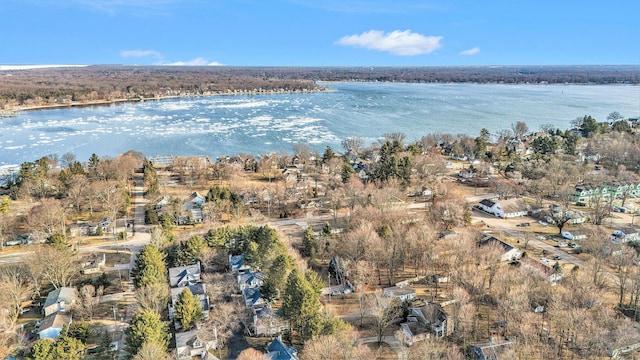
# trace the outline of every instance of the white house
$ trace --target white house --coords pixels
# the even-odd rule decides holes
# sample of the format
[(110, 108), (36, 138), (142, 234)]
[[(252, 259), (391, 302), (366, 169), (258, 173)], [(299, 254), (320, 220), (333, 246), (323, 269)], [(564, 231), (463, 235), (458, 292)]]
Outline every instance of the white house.
[(175, 334), (176, 346), (176, 354), (178, 360), (190, 360), (194, 357), (199, 357), (203, 360), (211, 360), (215, 357), (209, 353), (209, 349), (216, 349), (217, 345), (217, 335), (214, 328), (213, 340), (208, 341), (204, 341), (198, 333), (198, 330), (194, 330), (178, 333)]
[(43, 320), (39, 329), (38, 334), (40, 339), (54, 339), (59, 337), (62, 330), (65, 325), (68, 326), (72, 323), (72, 319), (69, 315), (58, 312), (53, 313), (53, 314), (46, 316)]
[(575, 230), (567, 231), (563, 231), (560, 235), (564, 238), (572, 241), (586, 239), (588, 234), (584, 231), (577, 229)]
[(396, 286), (385, 288), (383, 290), (385, 296), (391, 298), (398, 298), (402, 301), (409, 301), (415, 298), (416, 294), (415, 290), (411, 286), (402, 285), (400, 286)]
[(488, 213), (490, 213), (497, 217), (504, 217), (504, 212), (502, 208), (501, 204), (488, 199), (483, 199), (478, 205), (479, 208), (484, 211)]
[(620, 242), (640, 241), (640, 234), (637, 229), (629, 227), (625, 228), (622, 228), (614, 231), (613, 234), (616, 239)]
[(51, 315), (57, 312), (65, 312), (69, 310), (72, 305), (76, 303), (76, 293), (74, 288), (66, 287), (62, 287), (53, 291), (48, 294), (43, 307), (43, 311), (45, 316)]
[(192, 265), (188, 265), (179, 267), (169, 268), (169, 277), (170, 287), (177, 287), (195, 285), (201, 281), (201, 273), (200, 262)]

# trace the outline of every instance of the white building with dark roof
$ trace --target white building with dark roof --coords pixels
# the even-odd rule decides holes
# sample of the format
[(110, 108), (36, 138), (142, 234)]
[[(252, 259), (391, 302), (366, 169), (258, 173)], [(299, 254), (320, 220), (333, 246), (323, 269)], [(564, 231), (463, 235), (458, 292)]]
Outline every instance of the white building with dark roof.
[(191, 265), (180, 266), (180, 267), (169, 268), (169, 279), (170, 287), (178, 287), (194, 285), (201, 281), (201, 269), (199, 261), (198, 263)]

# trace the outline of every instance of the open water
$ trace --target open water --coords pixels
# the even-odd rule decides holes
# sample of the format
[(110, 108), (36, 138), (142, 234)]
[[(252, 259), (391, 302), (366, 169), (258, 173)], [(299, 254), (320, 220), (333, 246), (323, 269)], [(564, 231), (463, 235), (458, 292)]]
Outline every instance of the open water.
[(640, 86), (429, 84), (379, 83), (322, 83), (335, 91), (309, 94), (226, 96), (172, 99), (102, 106), (21, 112), (17, 117), (0, 119), (0, 165), (17, 164), (51, 154), (74, 153), (80, 161), (86, 161), (93, 152), (101, 156), (115, 156), (131, 149), (140, 151), (150, 157), (157, 155), (209, 155), (213, 157), (243, 153), (291, 152), (294, 143), (305, 142), (321, 153), (328, 144), (340, 152), (340, 141), (349, 136), (362, 137), (366, 145), (376, 141), (386, 132), (404, 132), (411, 141), (433, 132), (462, 133), (477, 136), (483, 127), (494, 133), (518, 121), (525, 121), (531, 131), (547, 124), (563, 129), (569, 128), (571, 119), (588, 114), (603, 122), (612, 110), (629, 117), (637, 117), (640, 113)]

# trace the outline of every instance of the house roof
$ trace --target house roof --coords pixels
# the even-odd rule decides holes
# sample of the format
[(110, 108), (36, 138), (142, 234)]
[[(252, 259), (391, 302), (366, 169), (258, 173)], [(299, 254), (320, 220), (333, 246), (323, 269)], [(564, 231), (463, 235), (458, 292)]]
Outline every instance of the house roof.
[(439, 304), (432, 303), (428, 303), (424, 305), (411, 310), (417, 312), (418, 312), (430, 323), (435, 323), (439, 321), (443, 321), (446, 320), (447, 314), (444, 310)]
[(177, 333), (175, 335), (176, 344), (176, 348), (191, 347), (193, 347), (194, 342), (196, 342), (196, 340), (199, 340), (198, 335), (198, 330), (194, 329), (189, 331)]
[(513, 198), (515, 199), (510, 199), (502, 201), (501, 204), (502, 208), (505, 213), (509, 213), (524, 212), (528, 210), (528, 206), (524, 202), (522, 199), (517, 199)]
[(179, 294), (187, 288), (191, 291), (192, 294), (197, 295), (205, 295), (205, 290), (206, 290), (204, 282), (188, 286), (183, 286), (171, 288), (171, 294), (172, 302), (173, 302), (177, 301)]
[(630, 227), (626, 227), (624, 228), (620, 228), (619, 231), (623, 233), (625, 235), (637, 234), (638, 232), (638, 230), (634, 228)]
[(498, 360), (500, 355), (513, 343), (508, 341), (502, 342), (494, 342), (490, 342), (473, 344), (471, 348), (474, 354), (475, 359), (479, 359), (486, 360), (484, 359)]
[(383, 288), (384, 292), (386, 293), (388, 292), (392, 294), (392, 296), (401, 296), (406, 295), (415, 294), (415, 290), (412, 287), (408, 286), (392, 286), (394, 287)]
[(488, 207), (493, 207), (495, 204), (496, 203), (488, 199), (484, 199), (479, 203), (481, 204)]
[(243, 283), (251, 286), (255, 283), (260, 283), (264, 282), (264, 278), (261, 272), (248, 272), (246, 273), (240, 274), (238, 277), (238, 282), (239, 284), (243, 284)]
[(242, 293), (246, 305), (254, 305), (258, 303), (262, 298), (261, 296), (260, 289), (257, 287), (252, 287), (243, 290)]
[(43, 307), (45, 308), (49, 306), (57, 303), (63, 301), (68, 304), (71, 304), (76, 299), (75, 294), (75, 289), (68, 287), (64, 287), (56, 289), (48, 294)]
[(506, 252), (510, 251), (515, 248), (511, 245), (503, 241), (491, 236), (487, 236), (483, 238), (482, 238), (479, 245), (484, 246), (494, 244), (502, 247), (505, 251)]
[(297, 352), (296, 348), (292, 346), (293, 347), (287, 347), (282, 341), (279, 337), (270, 342), (267, 349), (268, 350), (268, 354), (272, 360), (298, 360)]
[(61, 328), (65, 325), (70, 324), (71, 318), (69, 315), (62, 313), (57, 312), (45, 317), (43, 320), (39, 329), (39, 332), (42, 332), (50, 328)]
[(197, 264), (189, 265), (179, 267), (169, 268), (169, 279), (171, 287), (175, 287), (185, 282), (190, 283), (200, 282), (200, 263), (198, 262)]
[(240, 268), (244, 263), (244, 255), (236, 255), (234, 256), (230, 255), (229, 258), (230, 267), (233, 268)]

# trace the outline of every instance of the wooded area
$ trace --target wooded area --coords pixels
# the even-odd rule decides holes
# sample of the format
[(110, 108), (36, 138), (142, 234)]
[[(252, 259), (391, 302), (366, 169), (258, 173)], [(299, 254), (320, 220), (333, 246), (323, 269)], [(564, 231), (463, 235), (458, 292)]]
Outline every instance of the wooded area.
[(525, 83), (580, 84), (639, 84), (640, 78), (636, 66), (534, 66), (456, 67), (232, 67), (105, 66), (87, 66), (89, 67), (40, 69), (1, 72), (0, 88), (0, 109), (18, 109), (24, 107), (63, 106), (74, 103), (125, 100), (134, 100), (173, 96), (193, 96), (247, 92), (311, 91), (320, 90), (315, 81), (369, 81), (423, 83), (494, 83), (517, 84)]

